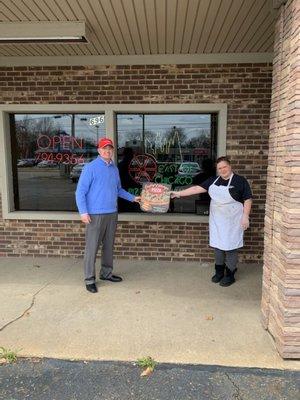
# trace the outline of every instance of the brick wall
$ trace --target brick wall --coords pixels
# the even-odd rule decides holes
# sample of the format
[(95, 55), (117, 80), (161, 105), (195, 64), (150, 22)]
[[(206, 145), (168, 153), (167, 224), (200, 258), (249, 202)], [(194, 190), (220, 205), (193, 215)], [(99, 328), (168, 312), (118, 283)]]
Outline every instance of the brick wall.
[(300, 94), (299, 90), (300, 78), (300, 2), (295, 0), (287, 2), (286, 6), (281, 8), (276, 27), (274, 55), (273, 87), (271, 109), (267, 202), (265, 224), (265, 243), (262, 308), (264, 325), (275, 338), (276, 345), (283, 358), (300, 358), (300, 276), (299, 272), (300, 264), (300, 142), (299, 132), (300, 112)]
[[(268, 142), (269, 114), (272, 66), (268, 64), (187, 65), (103, 66), (14, 67), (10, 68), (0, 68), (0, 104), (8, 104), (124, 103), (227, 103), (228, 107), (227, 154), (232, 158), (235, 171), (246, 176), (252, 185), (254, 195), (253, 214), (251, 218), (251, 228), (246, 234), (246, 241), (242, 256), (242, 260), (253, 261), (262, 260)], [(208, 247), (208, 224), (140, 222), (123, 222), (119, 224), (116, 242), (116, 256), (126, 258), (212, 261), (212, 254)], [(82, 254), (84, 229), (79, 222), (25, 221), (0, 221), (0, 228), (3, 238), (0, 251), (1, 255), (54, 255), (77, 256)]]

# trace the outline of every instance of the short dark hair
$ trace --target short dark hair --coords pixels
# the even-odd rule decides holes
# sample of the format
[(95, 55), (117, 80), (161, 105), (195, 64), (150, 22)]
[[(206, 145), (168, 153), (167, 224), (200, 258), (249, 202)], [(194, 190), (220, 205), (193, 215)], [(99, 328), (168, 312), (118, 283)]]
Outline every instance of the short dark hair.
[(226, 156), (222, 156), (217, 159), (216, 164), (217, 164), (223, 161), (229, 164), (230, 165), (231, 165), (231, 161), (230, 161), (229, 157)]

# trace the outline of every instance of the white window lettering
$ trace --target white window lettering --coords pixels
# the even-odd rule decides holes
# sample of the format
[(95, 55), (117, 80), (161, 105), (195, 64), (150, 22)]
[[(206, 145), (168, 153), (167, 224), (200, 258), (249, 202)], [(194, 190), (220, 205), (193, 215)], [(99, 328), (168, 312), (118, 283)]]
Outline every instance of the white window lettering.
[(89, 124), (91, 125), (95, 125), (99, 124), (104, 123), (105, 118), (104, 115), (99, 116), (95, 117), (94, 117), (89, 120)]

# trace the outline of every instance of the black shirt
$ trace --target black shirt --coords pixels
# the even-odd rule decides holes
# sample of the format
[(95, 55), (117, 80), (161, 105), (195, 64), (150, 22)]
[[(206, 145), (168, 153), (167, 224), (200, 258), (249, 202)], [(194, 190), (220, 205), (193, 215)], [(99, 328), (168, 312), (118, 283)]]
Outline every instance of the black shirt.
[[(233, 199), (242, 203), (246, 200), (252, 198), (252, 194), (250, 186), (246, 178), (245, 177), (234, 174), (232, 178), (231, 183), (229, 188), (229, 192)], [(208, 191), (209, 187), (213, 184), (217, 177), (211, 177), (199, 185), (200, 186)], [(215, 184), (218, 186), (227, 186), (230, 179), (224, 180), (223, 178), (219, 177)]]
[[(194, 177), (193, 178), (193, 185), (203, 186), (202, 185), (203, 182), (216, 175), (215, 169), (214, 171), (210, 171), (202, 172), (197, 175)], [(209, 193), (200, 193), (199, 196), (199, 200), (203, 203), (209, 204), (210, 202), (210, 196), (207, 194)]]

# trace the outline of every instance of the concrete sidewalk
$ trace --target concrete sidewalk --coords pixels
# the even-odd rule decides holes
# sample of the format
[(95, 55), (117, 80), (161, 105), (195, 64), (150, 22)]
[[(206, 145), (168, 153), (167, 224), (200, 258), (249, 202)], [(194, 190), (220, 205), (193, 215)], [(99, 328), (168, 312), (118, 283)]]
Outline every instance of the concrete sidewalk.
[(115, 272), (123, 276), (124, 281), (120, 283), (99, 282), (99, 293), (93, 294), (86, 291), (82, 279), (82, 260), (51, 258), (1, 258), (0, 263), (0, 346), (20, 350), (18, 355), (67, 359), (131, 361), (149, 355), (159, 362), (287, 369), (300, 369), (300, 361), (285, 361), (280, 358), (268, 333), (263, 329), (260, 321), (261, 279), (262, 270), (260, 266), (244, 265), (239, 267), (236, 284), (227, 288), (211, 283), (212, 266), (205, 266), (194, 263), (143, 262), (118, 260), (115, 264)]

